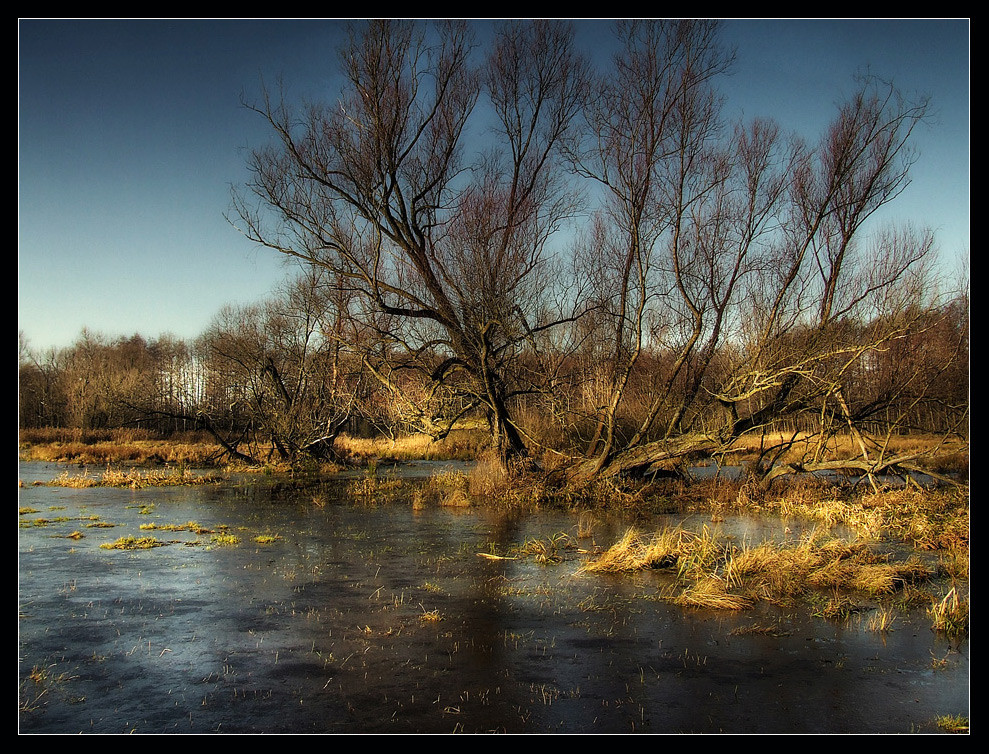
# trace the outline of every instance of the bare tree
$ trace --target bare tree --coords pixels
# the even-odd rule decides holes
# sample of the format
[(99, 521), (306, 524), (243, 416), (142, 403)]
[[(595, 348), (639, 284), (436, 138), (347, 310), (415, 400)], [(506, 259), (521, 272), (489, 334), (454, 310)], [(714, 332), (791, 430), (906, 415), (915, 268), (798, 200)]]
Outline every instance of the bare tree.
[(207, 397), (197, 408), (196, 419), (218, 439), (230, 455), (256, 464), (265, 460), (259, 450), (276, 455), (280, 461), (293, 462), (304, 457), (326, 460), (335, 458), (334, 441), (351, 419), (360, 414), (366, 383), (357, 362), (342, 350), (339, 330), (347, 315), (339, 309), (341, 301), (332, 297), (336, 290), (324, 282), (324, 271), (308, 268), (287, 284), (281, 294), (257, 305), (223, 308), (197, 345), (207, 368)]
[[(724, 135), (713, 82), (731, 60), (718, 44), (716, 23), (684, 22), (633, 22), (620, 28), (624, 45), (611, 77), (605, 79), (588, 117), (591, 148), (578, 153), (579, 170), (602, 185), (606, 200), (590, 245), (588, 268), (598, 271), (601, 301), (611, 303), (600, 326), (612, 349), (589, 460), (576, 467), (577, 476), (641, 471), (695, 452), (714, 453), (746, 434), (777, 426), (788, 417), (819, 411), (825, 401), (836, 407), (845, 430), (860, 437), (855, 417), (847, 407), (845, 383), (864, 358), (916, 329), (920, 321), (903, 293), (912, 285), (914, 295), (931, 279), (925, 268), (935, 253), (930, 235), (900, 232), (875, 236), (871, 246), (864, 238), (867, 221), (905, 188), (913, 158), (909, 137), (927, 113), (927, 101), (908, 102), (891, 86), (874, 79), (865, 80), (840, 111), (818, 148), (812, 151), (782, 137), (774, 123), (761, 119)], [(643, 358), (650, 351), (658, 368), (646, 373)], [(636, 392), (647, 399), (632, 412)]]
[[(865, 224), (881, 207), (894, 200), (908, 183), (909, 169), (916, 157), (909, 148), (911, 133), (927, 115), (927, 101), (907, 102), (890, 84), (867, 78), (842, 107), (816, 151), (805, 150), (793, 174), (788, 214), (784, 217), (778, 250), (750, 293), (750, 339), (731, 376), (717, 388), (716, 395), (731, 417), (723, 433), (728, 439), (772, 425), (779, 417), (808, 412), (826, 416), (821, 404), (832, 402), (844, 427), (858, 441), (865, 465), (871, 462), (855, 420), (848, 408), (846, 384), (862, 361), (923, 327), (924, 313), (939, 303), (931, 297), (934, 240), (930, 232), (879, 229), (867, 237)], [(755, 402), (759, 406), (743, 415), (739, 406)]]
[[(612, 348), (604, 376), (605, 394), (588, 452), (593, 460), (581, 468), (580, 474), (600, 474), (620, 454), (644, 442), (664, 408), (675, 410), (667, 420), (669, 433), (676, 431), (718, 343), (751, 238), (758, 233), (765, 202), (760, 174), (754, 176), (758, 191), (750, 198), (748, 238), (727, 238), (730, 231), (745, 235), (746, 228), (730, 228), (724, 205), (735, 201), (735, 158), (718, 147), (721, 124), (713, 81), (730, 67), (731, 57), (719, 44), (717, 23), (686, 21), (634, 21), (617, 27), (622, 47), (588, 107), (588, 147), (575, 149), (578, 171), (600, 184), (605, 199), (589, 246), (585, 268), (598, 271), (599, 298), (605, 313), (600, 334)], [(653, 385), (653, 398), (636, 428), (619, 438), (619, 418), (644, 352), (663, 343), (673, 360), (660, 384)], [(774, 138), (756, 132), (741, 135), (738, 152), (751, 145), (750, 171), (768, 171), (768, 156), (757, 151), (772, 151)], [(685, 382), (687, 387), (678, 407), (670, 405), (675, 387)], [(687, 374), (698, 351), (701, 364)]]
[[(298, 119), (284, 102), (266, 97), (256, 108), (272, 125), (280, 144), (254, 153), (252, 191), (260, 200), (261, 212), (240, 197), (235, 210), (247, 235), (259, 243), (327, 270), (358, 302), (352, 310), (364, 333), (377, 332), (372, 348), (365, 351), (369, 363), (387, 357), (389, 368), (377, 370), (391, 389), (399, 386), (389, 375), (395, 371), (428, 373), (432, 382), (459, 395), (489, 418), (493, 442), (506, 460), (527, 455), (525, 440), (511, 415), (511, 399), (521, 388), (512, 382), (510, 365), (524, 339), (553, 324), (539, 304), (539, 277), (545, 268), (547, 242), (572, 207), (554, 163), (558, 145), (578, 111), (584, 66), (574, 51), (570, 26), (552, 22), (508, 23), (497, 28), (485, 78), (474, 67), (471, 25), (451, 21), (427, 28), (412, 22), (374, 21), (355, 30), (341, 58), (348, 85), (337, 103), (310, 105)], [(498, 124), (493, 145), (480, 129), (466, 140), (469, 121), (484, 88)], [(473, 166), (464, 160), (465, 143), (479, 143)]]

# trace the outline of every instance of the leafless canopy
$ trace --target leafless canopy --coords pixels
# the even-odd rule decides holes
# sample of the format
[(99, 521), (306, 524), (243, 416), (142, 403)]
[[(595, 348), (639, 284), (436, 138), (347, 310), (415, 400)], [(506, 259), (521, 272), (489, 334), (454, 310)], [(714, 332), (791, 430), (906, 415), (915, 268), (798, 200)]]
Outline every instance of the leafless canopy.
[[(911, 136), (928, 114), (927, 100), (908, 101), (891, 85), (871, 77), (860, 82), (818, 143), (809, 146), (767, 118), (732, 124), (724, 117), (717, 84), (734, 62), (715, 21), (637, 20), (616, 24), (617, 53), (609, 66), (596, 74), (577, 50), (572, 25), (548, 20), (497, 24), (483, 54), (471, 22), (378, 21), (356, 25), (339, 58), (344, 85), (338, 99), (295, 108), (267, 88), (253, 108), (270, 123), (277, 141), (253, 153), (250, 191), (234, 200), (237, 222), (250, 239), (324, 271), (339, 317), (331, 337), (390, 395), (403, 421), (438, 436), (467, 414), (484, 416), (504, 460), (525, 456), (540, 442), (574, 458), (579, 476), (642, 470), (689, 452), (717, 453), (746, 434), (813, 421), (822, 438), (841, 426), (861, 439), (863, 459), (872, 460), (861, 431), (863, 416), (876, 417), (882, 394), (863, 379), (896, 344), (934, 330), (943, 303), (931, 297), (932, 235), (922, 230), (875, 227), (875, 214), (905, 189), (913, 159)], [(569, 247), (558, 242), (565, 222), (584, 217)], [(586, 215), (578, 214), (581, 191), (594, 202)]]

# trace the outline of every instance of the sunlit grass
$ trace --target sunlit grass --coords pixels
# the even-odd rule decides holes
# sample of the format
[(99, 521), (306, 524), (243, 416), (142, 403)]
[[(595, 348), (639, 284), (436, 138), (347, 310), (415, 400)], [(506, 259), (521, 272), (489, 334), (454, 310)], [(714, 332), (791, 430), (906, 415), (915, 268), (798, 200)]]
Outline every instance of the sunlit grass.
[(425, 623), (433, 623), (442, 621), (443, 617), (438, 610), (425, 610), (425, 608), (421, 608), (422, 612), (420, 616), (420, 620)]
[(933, 623), (934, 630), (952, 636), (958, 636), (967, 635), (969, 628), (969, 601), (960, 596), (956, 588), (952, 587), (942, 599), (934, 601), (928, 611)]
[(520, 555), (532, 557), (537, 563), (545, 565), (554, 564), (563, 562), (567, 551), (576, 550), (576, 542), (564, 532), (544, 538), (536, 538), (526, 541), (520, 549)]
[(98, 466), (127, 463), (206, 467), (216, 465), (222, 449), (207, 436), (192, 433), (179, 435), (169, 439), (161, 439), (149, 432), (133, 429), (98, 430), (48, 429), (21, 429), (19, 435), (19, 457), (26, 461), (67, 462)]
[(728, 610), (739, 610), (751, 607), (755, 601), (750, 598), (739, 594), (733, 594), (729, 592), (723, 579), (715, 576), (707, 576), (684, 588), (672, 601), (676, 604), (688, 606)]
[(419, 434), (404, 435), (395, 437), (359, 438), (344, 434), (337, 438), (335, 446), (339, 454), (359, 464), (373, 458), (384, 461), (421, 460), (475, 460), (490, 442), (486, 432), (479, 428), (466, 427), (454, 430), (443, 439), (434, 440), (427, 435)]
[(969, 718), (958, 715), (944, 715), (938, 717), (935, 722), (939, 730), (949, 733), (969, 733)]
[(91, 475), (86, 471), (80, 474), (72, 474), (67, 471), (47, 482), (34, 482), (39, 486), (53, 486), (75, 488), (112, 487), (138, 489), (148, 487), (183, 486), (213, 484), (222, 480), (214, 474), (196, 474), (187, 469), (145, 470), (134, 469), (122, 470), (109, 467), (98, 475)]
[(212, 534), (213, 530), (203, 526), (195, 521), (189, 521), (182, 524), (160, 524), (153, 522), (139, 525), (141, 530), (156, 530), (172, 532), (183, 531), (189, 531), (199, 535)]
[[(960, 439), (946, 439), (939, 436), (914, 434), (910, 435), (896, 435), (883, 439), (885, 455), (890, 457), (912, 454), (918, 455), (917, 464), (936, 473), (967, 476), (969, 469), (969, 456), (967, 443)], [(776, 433), (770, 432), (763, 435), (754, 434), (737, 439), (728, 452), (726, 459), (728, 463), (738, 463), (756, 458), (763, 448), (788, 446), (782, 457), (782, 462), (797, 462), (818, 452), (820, 439), (817, 434), (803, 433)], [(839, 434), (827, 440), (826, 449), (827, 457), (848, 459), (860, 456), (861, 451), (856, 440), (848, 434)]]
[(150, 536), (137, 538), (132, 536), (124, 536), (111, 543), (104, 543), (100, 545), (100, 549), (113, 550), (131, 550), (150, 549), (163, 546), (167, 543), (161, 541), (154, 537)]
[(887, 607), (881, 607), (874, 611), (870, 617), (867, 624), (870, 631), (881, 633), (885, 633), (891, 630), (896, 619), (896, 612)]
[[(679, 527), (667, 527), (648, 536), (630, 527), (615, 544), (584, 565), (580, 571), (587, 573), (619, 573), (664, 568), (676, 581), (671, 600), (678, 604), (736, 610), (751, 606), (758, 601), (782, 602), (799, 597), (809, 597), (813, 592), (856, 593), (874, 598), (901, 591), (932, 576), (932, 571), (915, 558), (893, 563), (887, 555), (876, 553), (865, 541), (850, 542), (815, 532), (793, 541), (738, 545), (707, 527), (700, 532), (691, 532)], [(849, 605), (836, 603), (818, 612), (827, 617), (847, 617)]]

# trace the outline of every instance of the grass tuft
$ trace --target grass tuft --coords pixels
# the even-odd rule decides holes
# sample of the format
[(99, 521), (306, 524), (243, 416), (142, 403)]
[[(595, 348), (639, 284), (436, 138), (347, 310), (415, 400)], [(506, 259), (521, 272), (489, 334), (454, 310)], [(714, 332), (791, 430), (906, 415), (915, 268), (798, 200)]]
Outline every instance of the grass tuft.
[(951, 636), (963, 636), (968, 634), (969, 626), (969, 601), (960, 597), (956, 588), (952, 587), (942, 599), (933, 603), (928, 611), (933, 623), (934, 630)]
[(99, 548), (110, 550), (115, 549), (126, 550), (149, 549), (162, 546), (167, 544), (152, 536), (136, 538), (132, 536), (124, 536), (111, 543), (102, 543)]

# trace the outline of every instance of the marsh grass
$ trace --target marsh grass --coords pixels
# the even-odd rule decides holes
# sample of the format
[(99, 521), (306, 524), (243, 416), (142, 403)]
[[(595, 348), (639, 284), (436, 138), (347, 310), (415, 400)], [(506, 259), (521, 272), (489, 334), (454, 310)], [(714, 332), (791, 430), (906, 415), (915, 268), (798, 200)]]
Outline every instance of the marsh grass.
[(969, 602), (958, 594), (956, 587), (952, 587), (942, 599), (934, 601), (928, 611), (933, 623), (934, 630), (950, 636), (963, 636), (968, 634), (969, 626)]
[(159, 540), (155, 537), (149, 536), (137, 538), (132, 536), (124, 536), (111, 543), (104, 543), (100, 545), (100, 549), (113, 550), (134, 550), (149, 549), (164, 546), (168, 543)]
[(864, 538), (878, 540), (886, 538), (901, 540), (920, 550), (967, 552), (969, 541), (969, 497), (967, 489), (941, 488), (932, 490), (900, 489), (863, 493), (840, 489), (812, 480), (795, 480), (768, 491), (749, 483), (735, 484), (712, 480), (691, 485), (683, 491), (684, 505), (694, 511), (711, 511), (720, 516), (735, 513), (753, 513), (778, 515), (784, 518), (798, 518), (818, 522), (823, 528), (848, 527)]
[(189, 531), (201, 535), (210, 534), (215, 533), (210, 529), (205, 527), (194, 521), (190, 521), (183, 524), (159, 524), (154, 522), (140, 525), (140, 530), (156, 530), (172, 532), (181, 531)]
[(109, 487), (137, 489), (151, 487), (186, 486), (212, 484), (220, 482), (221, 478), (213, 474), (196, 474), (189, 470), (180, 468), (160, 470), (155, 469), (143, 471), (136, 468), (125, 470), (108, 467), (99, 476), (91, 475), (86, 470), (81, 474), (71, 474), (67, 471), (47, 482), (34, 482), (39, 486), (53, 486), (73, 488)]
[(365, 465), (370, 458), (384, 462), (393, 461), (426, 460), (473, 460), (478, 458), (489, 443), (486, 433), (480, 428), (465, 427), (451, 431), (444, 439), (434, 440), (427, 435), (415, 434), (394, 437), (360, 438), (345, 434), (338, 437), (335, 443), (336, 451), (351, 463)]
[(212, 533), (210, 541), (214, 544), (220, 546), (235, 546), (239, 544), (241, 540), (238, 536), (224, 532)]
[(949, 733), (969, 733), (969, 722), (968, 718), (958, 715), (944, 715), (938, 717), (935, 722), (939, 730)]
[(425, 488), (426, 497), (445, 507), (469, 507), (472, 501), (470, 493), (469, 478), (466, 473), (454, 471), (444, 471), (430, 477)]
[(19, 435), (19, 457), (26, 461), (67, 462), (101, 466), (126, 463), (145, 464), (165, 464), (204, 467), (216, 466), (223, 450), (205, 434), (185, 433), (164, 439), (146, 431), (134, 429), (96, 430), (60, 429), (49, 428), (45, 429), (21, 429)]
[(388, 474), (383, 475), (378, 473), (377, 464), (371, 464), (361, 477), (349, 483), (348, 492), (351, 497), (366, 503), (382, 503), (396, 501), (407, 489), (407, 483), (397, 476)]
[(520, 549), (520, 555), (533, 558), (535, 562), (544, 565), (556, 564), (564, 561), (566, 554), (577, 550), (577, 543), (567, 534), (563, 532), (543, 538), (536, 538), (526, 541)]
[(65, 672), (56, 672), (56, 665), (34, 665), (20, 685), (19, 702), (19, 709), (23, 712), (32, 712), (38, 709), (52, 696), (63, 691), (66, 684), (78, 677)]
[(868, 626), (869, 630), (879, 633), (885, 633), (891, 631), (896, 618), (896, 612), (888, 607), (881, 607), (873, 611), (868, 621)]
[(754, 603), (753, 599), (743, 595), (730, 593), (727, 588), (724, 579), (711, 575), (702, 578), (684, 588), (677, 596), (672, 599), (672, 603), (687, 606), (726, 610), (741, 610), (751, 607)]
[(443, 620), (442, 616), (438, 610), (430, 610), (428, 611), (420, 605), (422, 612), (420, 616), (420, 620), (425, 623), (432, 623), (439, 622)]
[[(889, 457), (916, 453), (918, 465), (936, 473), (967, 476), (969, 468), (968, 443), (960, 439), (945, 440), (939, 436), (916, 434), (912, 435), (895, 435), (889, 438), (885, 451)], [(725, 455), (725, 463), (743, 463), (757, 458), (761, 448), (793, 443), (782, 459), (785, 463), (798, 462), (815, 453), (819, 440), (819, 435), (806, 433), (768, 433), (763, 436), (755, 435), (743, 437), (736, 441)], [(860, 450), (856, 442), (850, 435), (841, 434), (829, 439), (827, 450), (829, 457), (849, 459), (860, 456)]]
[[(678, 590), (671, 598), (677, 604), (736, 610), (751, 606), (760, 600), (781, 603), (800, 597), (809, 597), (815, 592), (856, 593), (874, 597), (889, 595), (929, 578), (933, 571), (913, 557), (903, 562), (891, 562), (888, 555), (875, 552), (865, 541), (850, 542), (814, 532), (793, 542), (764, 542), (754, 545), (739, 545), (706, 526), (698, 533), (670, 526), (646, 536), (630, 527), (616, 543), (581, 568), (585, 573), (618, 573), (664, 568), (675, 574)], [(838, 603), (821, 612), (828, 617), (846, 617)]]

